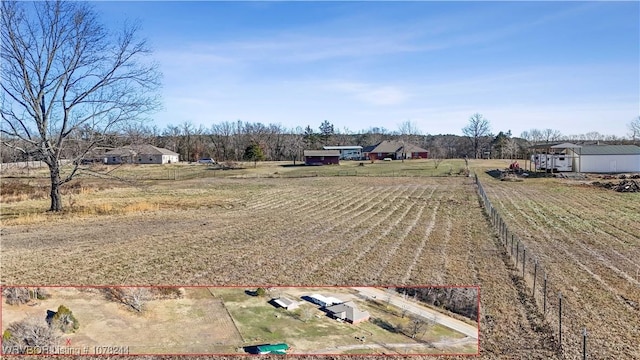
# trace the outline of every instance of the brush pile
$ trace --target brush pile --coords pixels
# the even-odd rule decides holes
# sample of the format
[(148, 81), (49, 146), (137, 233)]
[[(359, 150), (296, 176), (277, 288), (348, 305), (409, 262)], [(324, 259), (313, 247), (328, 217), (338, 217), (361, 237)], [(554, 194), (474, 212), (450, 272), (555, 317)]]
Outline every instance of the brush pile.
[(640, 192), (640, 182), (633, 180), (627, 180), (625, 179), (616, 184), (612, 182), (599, 182), (597, 181), (592, 183), (592, 185), (612, 190), (619, 192)]

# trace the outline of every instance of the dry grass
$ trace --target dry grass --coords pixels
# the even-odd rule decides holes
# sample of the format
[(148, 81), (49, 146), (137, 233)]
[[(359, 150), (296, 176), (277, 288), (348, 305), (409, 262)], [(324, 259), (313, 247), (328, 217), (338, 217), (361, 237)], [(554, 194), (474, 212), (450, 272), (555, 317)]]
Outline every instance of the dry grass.
[[(536, 255), (550, 279), (550, 303), (553, 309), (557, 309), (557, 292), (563, 293), (563, 333), (565, 346), (568, 356), (578, 356), (581, 349), (581, 330), (586, 326), (589, 331), (589, 346), (592, 355), (598, 358), (640, 358), (638, 343), (640, 336), (640, 277), (640, 193), (618, 193), (574, 182), (555, 179), (530, 179), (522, 183), (503, 183), (483, 175), (483, 185), (488, 195), (512, 230), (518, 234), (527, 248), (528, 255)], [(557, 330), (557, 316), (553, 311), (549, 316), (552, 324)], [(538, 294), (537, 301), (541, 308), (543, 298)]]
[[(5, 225), (3, 229), (2, 281), (7, 284), (110, 285), (123, 284), (186, 285), (368, 285), (399, 284), (410, 285), (481, 285), (481, 351), (485, 358), (515, 357), (548, 358), (555, 354), (548, 347), (546, 335), (519, 300), (521, 289), (511, 279), (507, 265), (479, 205), (471, 178), (318, 177), (294, 179), (200, 179), (136, 187), (108, 189), (83, 196), (76, 206), (98, 206), (102, 204), (120, 204), (118, 208), (135, 210), (119, 212), (105, 206), (105, 214), (89, 214), (81, 217), (59, 216), (37, 223)], [(13, 210), (25, 204), (12, 204)]]

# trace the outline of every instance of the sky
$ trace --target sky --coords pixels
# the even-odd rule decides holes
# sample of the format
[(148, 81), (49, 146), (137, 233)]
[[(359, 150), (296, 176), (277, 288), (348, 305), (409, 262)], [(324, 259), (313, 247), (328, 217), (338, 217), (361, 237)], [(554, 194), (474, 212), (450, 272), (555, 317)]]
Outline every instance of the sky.
[(163, 108), (152, 116), (158, 128), (189, 122), (209, 128), (215, 123), (240, 120), (248, 122), (274, 123), (289, 128), (310, 126), (316, 129), (326, 119), (341, 131), (353, 132), (374, 127), (396, 131), (402, 122), (411, 121), (424, 134), (461, 134), (471, 115), (478, 112), (490, 121), (493, 133), (510, 130), (515, 135), (532, 128), (558, 130), (567, 135), (593, 131), (620, 136), (628, 135), (627, 124), (640, 115), (640, 2), (620, 2), (530, 2), (392, 1), (272, 2), (156, 1), (136, 2), (93, 2), (104, 24), (115, 29), (126, 20), (138, 21), (141, 26), (140, 35), (147, 39), (153, 50), (151, 58), (158, 63), (163, 74)]

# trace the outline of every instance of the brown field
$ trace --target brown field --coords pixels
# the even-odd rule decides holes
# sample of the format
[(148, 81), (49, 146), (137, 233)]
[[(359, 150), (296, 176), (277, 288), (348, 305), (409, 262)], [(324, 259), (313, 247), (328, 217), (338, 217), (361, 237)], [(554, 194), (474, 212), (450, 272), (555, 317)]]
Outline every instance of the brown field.
[[(584, 183), (553, 179), (531, 179), (521, 183), (501, 182), (482, 174), (481, 178), (485, 191), (510, 228), (521, 240), (527, 248), (527, 253), (536, 257), (549, 277), (551, 310), (547, 318), (557, 332), (557, 314), (558, 292), (563, 293), (563, 342), (568, 359), (578, 357), (582, 348), (582, 328), (587, 327), (590, 356), (594, 358), (628, 359), (640, 357), (640, 193), (619, 193), (594, 187)], [(536, 297), (539, 308), (542, 309), (542, 296), (539, 292)], [(532, 279), (530, 275), (527, 282), (532, 285)]]
[(540, 326), (540, 317), (533, 312), (520, 283), (512, 279), (508, 261), (482, 211), (472, 179), (463, 177), (314, 177), (294, 179), (230, 179), (212, 178), (148, 184), (143, 188), (120, 186), (86, 193), (75, 206), (112, 209), (104, 212), (71, 212), (61, 215), (19, 215), (34, 207), (46, 205), (46, 200), (28, 200), (9, 204), (2, 210), (6, 220), (2, 230), (2, 281), (6, 284), (107, 285), (228, 285), (251, 284), (298, 285), (376, 285), (393, 284), (416, 285), (481, 285), (481, 353), (483, 358), (553, 358), (548, 331)]
[[(126, 182), (84, 175), (66, 189), (64, 214), (46, 214), (47, 201), (42, 174), (2, 179), (1, 278), (2, 284), (57, 285), (253, 285), (260, 284), (321, 286), (332, 285), (481, 285), (481, 358), (556, 358), (558, 292), (563, 296), (563, 357), (570, 359), (580, 357), (582, 327), (587, 327), (590, 358), (640, 359), (640, 194), (619, 193), (590, 186), (584, 182), (550, 178), (528, 179), (523, 182), (500, 182), (478, 171), (487, 193), (511, 229), (549, 277), (548, 313), (543, 319), (540, 277), (535, 297), (531, 296), (532, 266), (528, 261), (526, 284), (482, 212), (472, 179), (457, 174), (462, 162), (450, 161), (436, 170), (429, 161), (356, 165), (351, 163), (337, 167), (290, 168), (266, 164), (229, 172), (209, 173), (206, 167), (191, 167), (173, 180), (171, 172), (154, 167), (148, 175), (143, 167), (121, 167), (112, 172)], [(509, 161), (473, 161), (474, 166), (504, 168)]]

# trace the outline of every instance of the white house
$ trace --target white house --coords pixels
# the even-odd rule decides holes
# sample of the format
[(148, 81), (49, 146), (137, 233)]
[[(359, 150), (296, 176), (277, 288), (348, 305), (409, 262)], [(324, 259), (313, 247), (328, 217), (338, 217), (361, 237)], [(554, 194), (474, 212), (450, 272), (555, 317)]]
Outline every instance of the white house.
[(334, 297), (326, 297), (322, 295), (318, 294), (314, 294), (309, 296), (308, 297), (316, 304), (321, 306), (319, 307), (326, 307), (341, 303), (343, 302), (343, 301)]
[(323, 146), (323, 150), (338, 150), (340, 153), (340, 160), (360, 160), (362, 157), (362, 152), (363, 146)]
[(144, 145), (130, 145), (110, 150), (104, 154), (104, 163), (109, 164), (121, 164), (125, 163), (138, 164), (162, 164), (177, 163), (179, 160), (179, 154), (164, 148), (155, 147), (151, 145), (146, 144)]
[(573, 171), (587, 173), (623, 173), (630, 172), (635, 173), (640, 172), (640, 147), (633, 145), (585, 145), (581, 146), (576, 146), (572, 148), (567, 148), (567, 154), (574, 158)]

